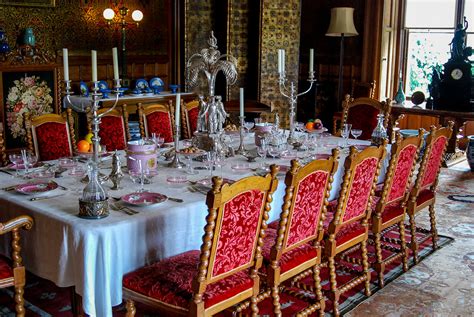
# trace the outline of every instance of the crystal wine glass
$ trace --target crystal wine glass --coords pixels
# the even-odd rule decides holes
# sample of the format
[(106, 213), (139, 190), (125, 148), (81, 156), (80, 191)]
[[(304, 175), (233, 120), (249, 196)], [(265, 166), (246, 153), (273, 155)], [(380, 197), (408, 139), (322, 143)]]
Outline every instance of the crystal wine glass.
[(261, 168), (264, 168), (265, 166), (265, 162), (263, 159), (266, 157), (267, 153), (267, 147), (264, 139), (261, 139), (260, 142), (260, 146), (257, 147), (257, 153), (262, 160), (261, 164)]
[(348, 145), (348, 140), (350, 133), (352, 125), (353, 124), (349, 124), (345, 123), (346, 124), (343, 124), (341, 132), (341, 136), (343, 137), (345, 142), (344, 143), (344, 147), (347, 147)]
[(362, 134), (362, 130), (360, 129), (351, 129), (351, 135), (357, 140), (358, 137)]
[(19, 153), (11, 153), (10, 155), (9, 153), (9, 158), (12, 163), (15, 166), (12, 166), (16, 169), (15, 176), (19, 177), (19, 165), (23, 163), (23, 158), (21, 154)]

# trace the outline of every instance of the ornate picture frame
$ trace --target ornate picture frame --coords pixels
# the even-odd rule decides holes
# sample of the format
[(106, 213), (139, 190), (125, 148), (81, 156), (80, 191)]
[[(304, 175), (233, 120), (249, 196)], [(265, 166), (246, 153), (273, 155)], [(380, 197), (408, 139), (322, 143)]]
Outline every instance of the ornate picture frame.
[(56, 67), (37, 66), (21, 69), (14, 68), (0, 71), (0, 96), (2, 104), (1, 111), (1, 117), (4, 129), (4, 136), (7, 150), (26, 146), (26, 132), (24, 128), (24, 113), (28, 112), (35, 116), (47, 113), (59, 113), (59, 108), (58, 71)]
[(6, 0), (0, 0), (0, 6), (7, 5), (19, 6), (36, 7), (55, 7), (55, 4), (56, 0)]

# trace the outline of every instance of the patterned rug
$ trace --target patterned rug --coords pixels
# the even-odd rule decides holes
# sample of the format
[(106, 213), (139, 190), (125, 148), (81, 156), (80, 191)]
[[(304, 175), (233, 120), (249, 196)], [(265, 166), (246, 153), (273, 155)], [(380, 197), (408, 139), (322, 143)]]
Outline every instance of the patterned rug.
[[(27, 280), (27, 285), (25, 289), (25, 296), (27, 316), (72, 316), (69, 294), (69, 289), (56, 287), (53, 283), (28, 273)], [(451, 210), (459, 211), (464, 210), (467, 214), (472, 208), (472, 200), (474, 177), (473, 173), (462, 173), (457, 171), (443, 170), (440, 181), (437, 204), (438, 228), (440, 233), (445, 233), (444, 226), (449, 224), (442, 220), (444, 210), (443, 206), (449, 202)], [(452, 247), (444, 248), (454, 240), (444, 235), (440, 235), (439, 245), (440, 249), (433, 252), (429, 243), (424, 244), (420, 252), (422, 262), (404, 275), (400, 265), (391, 266), (385, 274), (386, 286), (383, 293), (387, 293), (391, 285), (386, 285), (401, 275), (408, 277), (415, 270), (426, 262), (431, 261), (429, 255), (444, 252), (441, 250), (453, 248)], [(377, 294), (372, 296), (368, 301), (362, 291), (363, 285), (353, 289), (344, 297), (340, 298), (340, 311), (344, 314), (364, 302), (370, 302)], [(286, 294), (281, 294), (282, 312), (284, 316), (291, 316), (307, 304), (299, 299)], [(13, 289), (2, 289), (0, 293), (0, 316), (15, 316), (12, 301)], [(265, 299), (259, 306), (261, 316), (272, 316), (272, 307), (270, 301)], [(328, 289), (328, 273), (326, 269), (321, 269), (322, 287)], [(137, 316), (158, 316), (147, 311), (146, 307), (138, 306)], [(371, 288), (373, 294), (378, 291), (375, 272), (372, 272), (372, 279)], [(124, 316), (125, 312), (123, 305), (114, 308), (114, 316)], [(470, 227), (472, 223), (472, 217), (462, 219), (465, 223), (458, 222), (458, 226)], [(342, 277), (340, 283), (351, 278), (346, 272)], [(326, 311), (330, 314), (331, 304), (326, 302)], [(449, 232), (456, 235), (451, 226)], [(382, 315), (380, 310), (378, 315)], [(409, 236), (407, 232), (407, 241)], [(409, 263), (411, 264), (411, 257)]]

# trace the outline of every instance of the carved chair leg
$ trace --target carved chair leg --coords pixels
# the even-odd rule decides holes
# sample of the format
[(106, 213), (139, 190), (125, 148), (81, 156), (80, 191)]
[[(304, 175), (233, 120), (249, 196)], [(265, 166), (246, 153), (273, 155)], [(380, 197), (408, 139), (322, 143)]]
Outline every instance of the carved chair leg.
[(15, 287), (15, 294), (14, 298), (16, 305), (15, 304), (16, 316), (19, 317), (23, 317), (25, 316), (24, 301), (23, 295), (24, 293), (24, 287), (22, 286), (17, 286), (19, 287)]
[(274, 315), (280, 317), (281, 315), (281, 309), (279, 293), (279, 289), (278, 285), (273, 285), (271, 288), (271, 294), (273, 307)]
[(429, 207), (429, 214), (431, 227), (432, 245), (434, 250), (438, 248), (438, 243), (437, 245), (438, 237), (437, 231), (436, 224), (435, 207), (433, 202)]
[(316, 301), (320, 302), (320, 306), (319, 313), (320, 317), (323, 317), (325, 313), (324, 314), (325, 308), (325, 302), (324, 297), (322, 293), (319, 265), (317, 265), (313, 267), (313, 277), (315, 284), (315, 289)]
[(251, 299), (251, 305), (252, 317), (257, 317), (259, 312), (258, 305), (257, 297), (256, 296), (252, 296)]
[(329, 271), (330, 275), (330, 285), (331, 291), (330, 295), (331, 299), (333, 302), (333, 315), (336, 317), (340, 316), (339, 315), (339, 290), (337, 289), (336, 270), (335, 265), (335, 261), (333, 255), (328, 258)]
[(415, 215), (411, 213), (410, 212), (409, 217), (410, 224), (411, 240), (410, 247), (412, 251), (414, 264), (418, 264), (418, 245), (416, 235), (416, 230)]
[(363, 270), (366, 277), (365, 282), (365, 295), (367, 296), (371, 296), (370, 284), (370, 280), (371, 276), (370, 275), (368, 258), (367, 253), (367, 242), (362, 240), (361, 244), (362, 258)]
[(402, 254), (402, 262), (403, 270), (404, 272), (408, 271), (407, 258), (407, 251), (405, 237), (405, 227), (403, 219), (399, 224), (400, 243), (400, 247)]
[(127, 301), (126, 299), (126, 317), (134, 317), (136, 313), (136, 310), (135, 305), (133, 300), (128, 299)]
[(381, 237), (381, 232), (376, 232), (378, 233), (374, 233), (375, 241), (376, 258), (375, 269), (377, 273), (380, 288), (384, 288), (384, 265), (382, 256)]

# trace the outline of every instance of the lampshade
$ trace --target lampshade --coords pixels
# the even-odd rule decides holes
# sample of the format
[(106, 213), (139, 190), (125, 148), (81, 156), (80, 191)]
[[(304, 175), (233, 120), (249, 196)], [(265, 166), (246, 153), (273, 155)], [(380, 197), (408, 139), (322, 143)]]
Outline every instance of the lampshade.
[(354, 8), (346, 7), (331, 8), (331, 18), (329, 27), (327, 31), (326, 36), (341, 36), (343, 33), (345, 37), (350, 36), (354, 36), (359, 35), (357, 31), (354, 24), (353, 17)]

